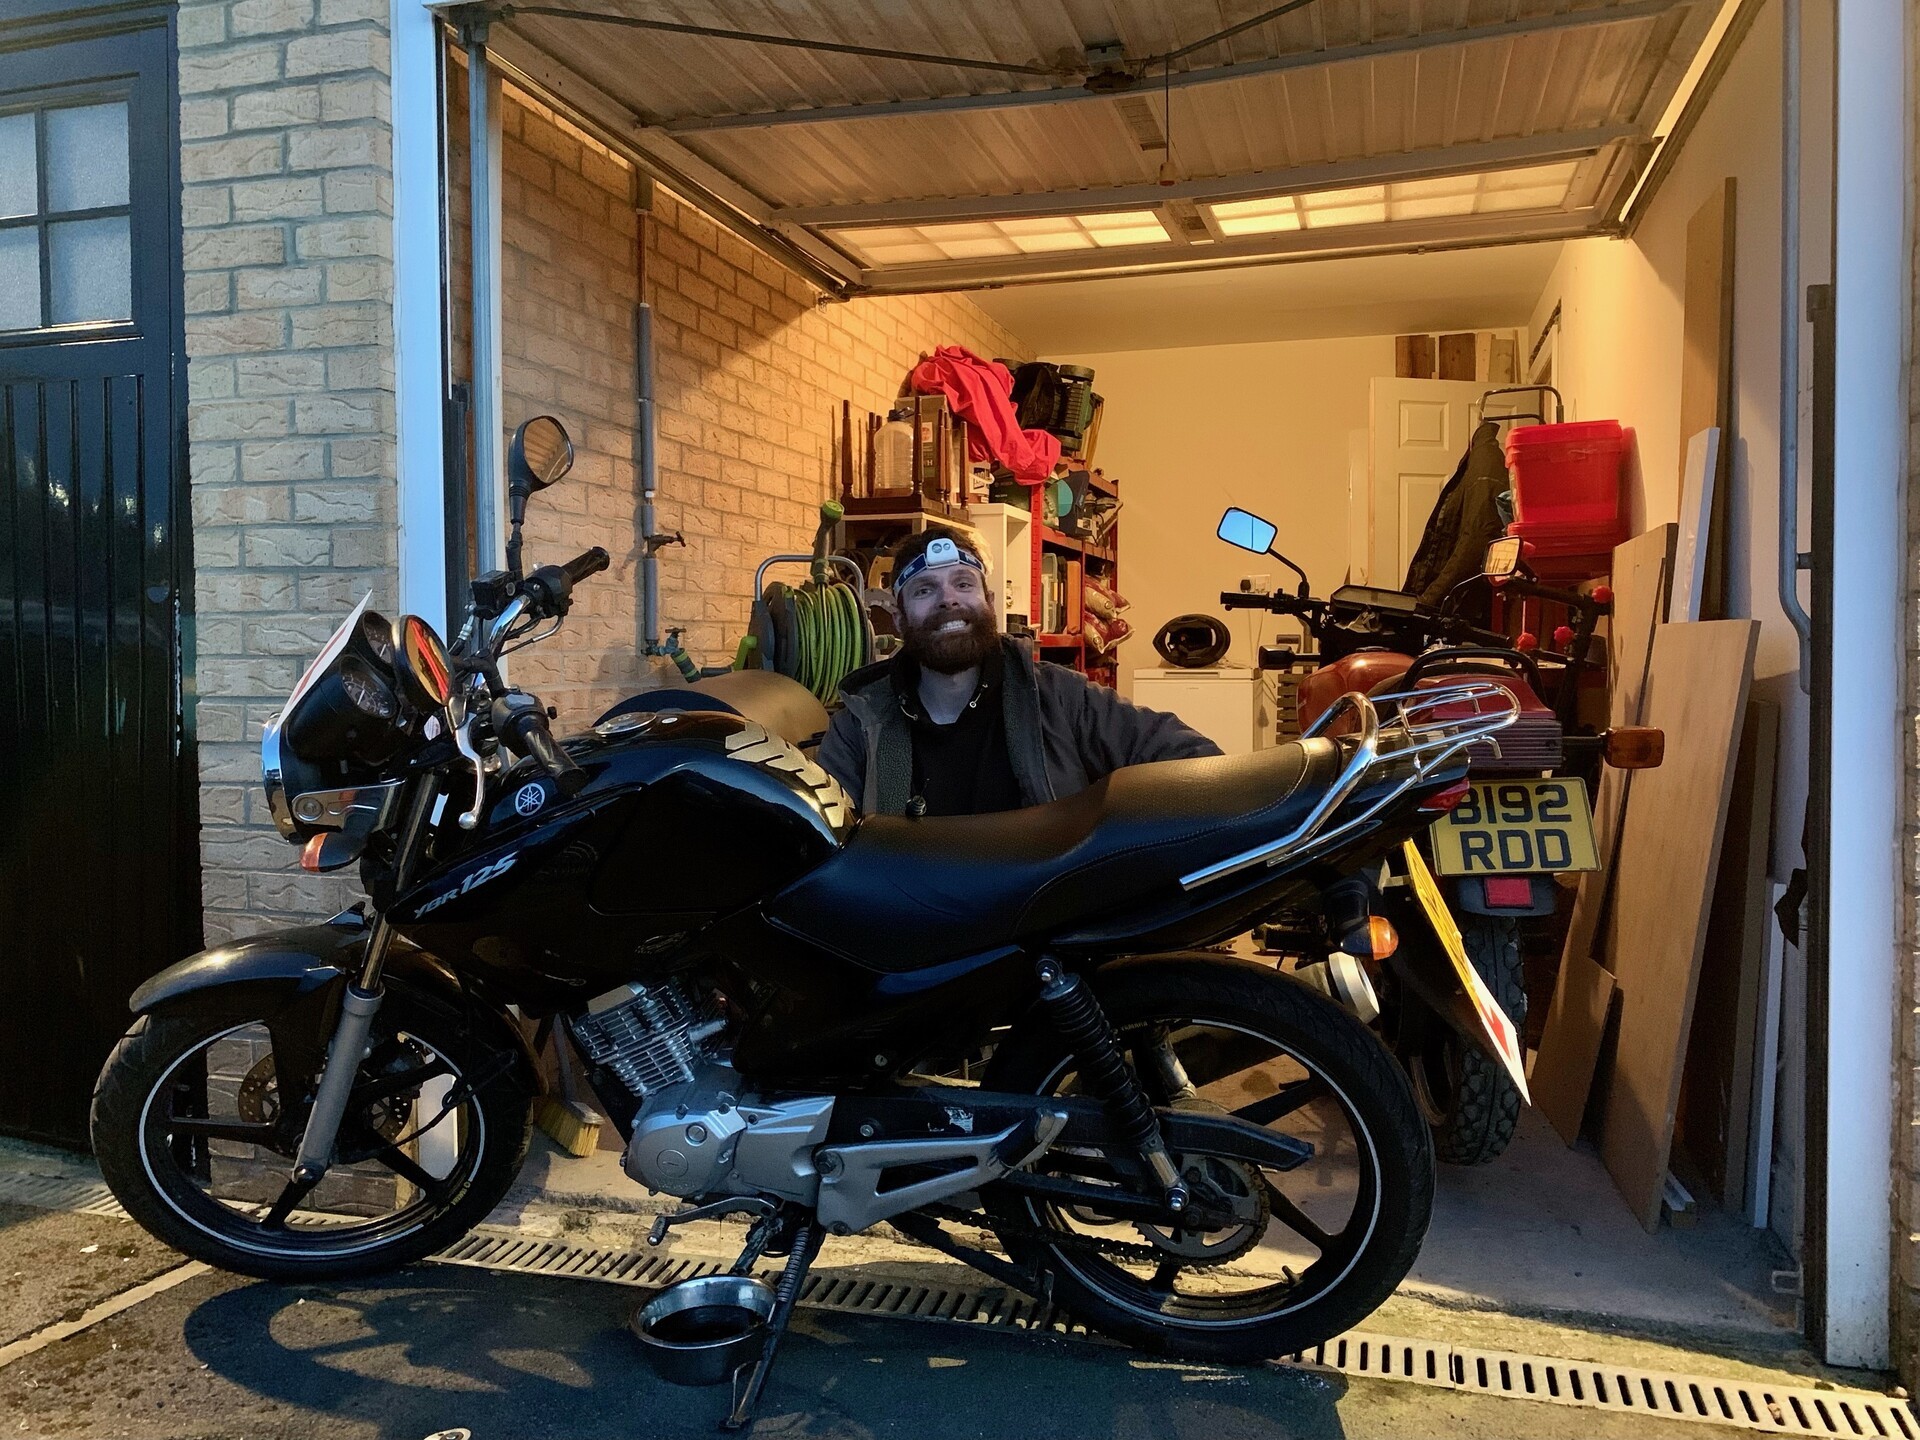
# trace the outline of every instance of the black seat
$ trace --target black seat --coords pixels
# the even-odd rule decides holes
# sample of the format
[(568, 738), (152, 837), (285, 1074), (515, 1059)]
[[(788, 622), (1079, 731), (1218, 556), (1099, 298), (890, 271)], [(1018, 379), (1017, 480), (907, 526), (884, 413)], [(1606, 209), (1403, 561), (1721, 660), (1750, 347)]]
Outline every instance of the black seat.
[(1312, 739), (1242, 756), (1175, 760), (1125, 768), (1072, 797), (1040, 806), (983, 816), (911, 819), (881, 816), (866, 818), (843, 849), (771, 902), (772, 921), (869, 968), (896, 972), (918, 969), (1064, 930), (1114, 908), (1116, 900), (1173, 893), (1180, 875), (1280, 837), (1297, 824), (1337, 775), (1341, 757), (1333, 742)]

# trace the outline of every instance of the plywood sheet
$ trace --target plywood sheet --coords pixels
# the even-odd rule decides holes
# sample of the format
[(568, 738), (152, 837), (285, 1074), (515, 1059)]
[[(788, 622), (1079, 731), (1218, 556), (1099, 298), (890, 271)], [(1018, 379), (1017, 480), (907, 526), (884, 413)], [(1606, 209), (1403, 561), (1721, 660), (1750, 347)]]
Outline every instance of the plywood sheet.
[(1434, 378), (1434, 348), (1433, 337), (1429, 335), (1403, 335), (1396, 338), (1396, 377), (1404, 379), (1415, 378)]
[[(1595, 803), (1595, 832), (1603, 869), (1581, 875), (1548, 1016), (1533, 1070), (1535, 1088), (1558, 1097), (1553, 1110), (1541, 1107), (1569, 1145), (1578, 1138), (1606, 1014), (1602, 1010), (1599, 1023), (1582, 1023), (1590, 1011), (1594, 982), (1586, 967), (1605, 970), (1595, 954), (1632, 773), (1603, 767)], [(1655, 633), (1664, 618), (1676, 526), (1663, 524), (1616, 548), (1612, 562), (1613, 607), (1608, 623), (1609, 725), (1640, 724), (1648, 663)]]
[(1616, 986), (1614, 978), (1602, 965), (1582, 954), (1563, 961), (1530, 1079), (1533, 1102), (1569, 1146), (1577, 1141)]
[(1755, 1047), (1767, 963), (1770, 889), (1765, 872), (1771, 833), (1780, 711), (1771, 701), (1754, 700), (1748, 706), (1733, 783), (1684, 1070), (1676, 1135), (1711, 1194), (1731, 1210), (1745, 1200), (1754, 1105)]
[(1665, 730), (1668, 750), (1662, 767), (1638, 774), (1622, 830), (1613, 893), (1615, 915), (1605, 952), (1621, 994), (1618, 1042), (1603, 1113), (1601, 1156), (1633, 1212), (1650, 1232), (1657, 1226), (1706, 931), (1750, 681), (1758, 624), (1750, 619), (1664, 625), (1656, 633), (1647, 679), (1645, 722)]
[[(1690, 438), (1709, 428), (1719, 428), (1723, 437), (1731, 437), (1736, 187), (1730, 176), (1689, 220), (1686, 244), (1678, 468), (1683, 473)], [(1731, 443), (1721, 444), (1717, 458), (1711, 519), (1707, 534), (1700, 618), (1716, 618), (1726, 614), (1727, 499)]]
[(1477, 336), (1472, 332), (1440, 335), (1438, 342), (1438, 378), (1444, 380), (1473, 381), (1478, 378)]
[[(1647, 668), (1656, 627), (1664, 620), (1677, 527), (1670, 524), (1655, 527), (1615, 549), (1611, 579), (1614, 598), (1608, 624), (1609, 726), (1627, 726), (1641, 723)], [(1563, 956), (1595, 957), (1595, 950), (1632, 774), (1603, 766), (1595, 804), (1595, 825), (1603, 869), (1581, 876)]]

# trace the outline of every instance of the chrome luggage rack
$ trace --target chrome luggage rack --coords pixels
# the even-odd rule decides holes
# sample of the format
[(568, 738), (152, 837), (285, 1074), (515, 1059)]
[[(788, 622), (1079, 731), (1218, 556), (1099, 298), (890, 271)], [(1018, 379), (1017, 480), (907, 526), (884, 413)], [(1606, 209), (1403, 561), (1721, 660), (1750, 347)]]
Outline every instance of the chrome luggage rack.
[[(1303, 733), (1303, 741), (1319, 736), (1341, 715), (1351, 712), (1358, 716), (1359, 732), (1351, 754), (1333, 784), (1295, 828), (1282, 837), (1180, 877), (1183, 891), (1258, 866), (1271, 866), (1311, 854), (1361, 826), (1468, 748), (1483, 741), (1498, 746), (1489, 737), (1516, 722), (1520, 712), (1516, 696), (1498, 683), (1474, 681), (1451, 686), (1392, 692), (1371, 697), (1356, 691), (1346, 692)], [(1363, 810), (1329, 825), (1338, 810), (1370, 777), (1399, 764), (1407, 766), (1405, 777)], [(1471, 707), (1471, 714), (1444, 718), (1437, 712)], [(1379, 707), (1391, 707), (1391, 718), (1381, 721)]]

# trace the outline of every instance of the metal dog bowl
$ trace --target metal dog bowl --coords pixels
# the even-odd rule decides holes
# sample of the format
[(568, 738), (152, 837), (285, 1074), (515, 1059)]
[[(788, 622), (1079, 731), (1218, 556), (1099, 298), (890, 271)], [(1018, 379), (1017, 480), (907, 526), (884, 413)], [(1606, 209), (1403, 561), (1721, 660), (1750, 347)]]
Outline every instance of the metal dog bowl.
[(741, 1367), (757, 1359), (767, 1342), (767, 1321), (774, 1307), (774, 1291), (768, 1284), (748, 1276), (715, 1275), (686, 1280), (668, 1287), (635, 1311), (629, 1324), (652, 1368), (663, 1379), (679, 1385), (712, 1385), (725, 1382)]

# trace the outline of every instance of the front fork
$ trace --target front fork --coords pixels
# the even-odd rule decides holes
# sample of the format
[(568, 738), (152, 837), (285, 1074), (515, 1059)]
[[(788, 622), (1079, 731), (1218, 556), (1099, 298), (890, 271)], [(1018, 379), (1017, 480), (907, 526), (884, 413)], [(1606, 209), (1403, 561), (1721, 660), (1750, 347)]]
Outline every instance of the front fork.
[[(384, 913), (375, 915), (359, 974), (348, 983), (340, 1014), (296, 1156), (292, 1177), (301, 1194), (317, 1185), (334, 1161), (338, 1132), (343, 1121), (359, 1065), (370, 1051), (372, 1024), (383, 1000), (382, 973), (394, 932)], [(439, 787), (432, 778), (422, 778), (407, 812), (396, 849), (391, 884), (392, 895), (402, 894), (416, 866)]]

